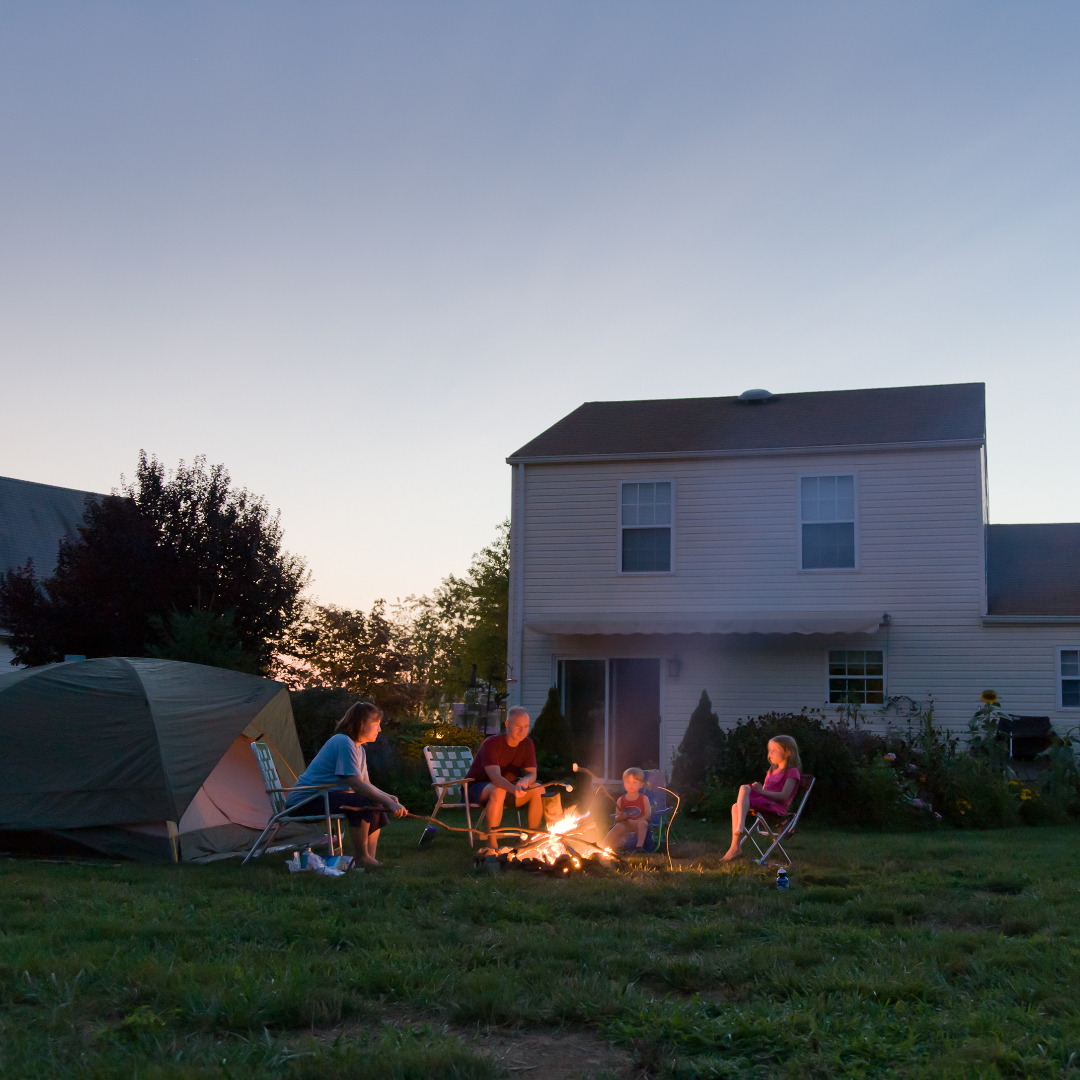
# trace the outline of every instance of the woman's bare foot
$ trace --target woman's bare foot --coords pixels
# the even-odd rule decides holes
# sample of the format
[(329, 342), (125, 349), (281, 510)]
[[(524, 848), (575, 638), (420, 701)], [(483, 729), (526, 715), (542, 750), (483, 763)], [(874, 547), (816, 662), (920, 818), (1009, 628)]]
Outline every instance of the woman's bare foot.
[(376, 859), (366, 856), (360, 860), (363, 865), (369, 867), (379, 867), (381, 864)]

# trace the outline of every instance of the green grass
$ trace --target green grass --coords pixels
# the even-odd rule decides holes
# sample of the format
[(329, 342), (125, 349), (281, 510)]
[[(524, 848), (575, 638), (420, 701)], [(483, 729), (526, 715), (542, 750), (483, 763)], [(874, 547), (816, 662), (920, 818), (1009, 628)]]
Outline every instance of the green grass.
[(415, 851), (417, 825), (391, 823), (380, 854), (390, 869), (333, 880), (287, 873), (279, 856), (242, 868), (235, 862), (177, 867), (0, 860), (0, 1075), (18, 1077), (246, 1078), (487, 1077), (507, 1075), (455, 1035), (452, 1025), (581, 1025), (633, 1049), (646, 1073), (669, 1077), (1080, 1076), (1080, 876), (1076, 864), (1078, 829), (875, 836), (807, 831), (794, 840), (791, 892), (776, 892), (773, 874), (744, 863), (734, 870), (714, 864), (724, 839), (713, 825), (688, 822), (680, 830), (687, 859), (672, 874), (656, 866), (598, 879), (547, 880), (516, 873), (493, 877), (472, 870), (463, 840), (442, 835), (430, 851)]

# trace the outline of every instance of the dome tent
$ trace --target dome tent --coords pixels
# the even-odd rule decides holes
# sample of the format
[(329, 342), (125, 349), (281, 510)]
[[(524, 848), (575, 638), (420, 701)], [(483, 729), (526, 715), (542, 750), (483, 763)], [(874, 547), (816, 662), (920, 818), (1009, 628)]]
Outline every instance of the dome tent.
[[(271, 807), (249, 743), (259, 737), (271, 744), (285, 785), (304, 768), (287, 688), (275, 681), (224, 669), (166, 660), (111, 657), (22, 669), (0, 677), (0, 845), (62, 851), (74, 844), (94, 852), (140, 860), (211, 859), (246, 850), (268, 821)], [(309, 828), (290, 826), (296, 835), (278, 834), (278, 841), (309, 842), (314, 835)]]

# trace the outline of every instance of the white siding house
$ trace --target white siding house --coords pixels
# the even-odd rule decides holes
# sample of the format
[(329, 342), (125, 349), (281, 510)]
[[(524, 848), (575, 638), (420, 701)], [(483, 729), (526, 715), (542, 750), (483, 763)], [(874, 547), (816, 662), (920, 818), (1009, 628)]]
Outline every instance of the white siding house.
[(988, 526), (983, 385), (969, 384), (808, 394), (585, 404), (513, 455), (509, 666), (510, 698), (537, 714), (551, 685), (559, 685), (566, 711), (579, 731), (591, 728), (591, 767), (612, 779), (628, 764), (669, 766), (703, 688), (725, 724), (773, 710), (794, 711), (844, 700), (865, 702), (869, 714), (888, 695), (935, 696), (939, 720), (954, 727), (967, 723), (983, 689), (994, 688), (1010, 713), (1047, 715), (1060, 731), (1080, 721), (1070, 673), (1080, 653), (1080, 526)]

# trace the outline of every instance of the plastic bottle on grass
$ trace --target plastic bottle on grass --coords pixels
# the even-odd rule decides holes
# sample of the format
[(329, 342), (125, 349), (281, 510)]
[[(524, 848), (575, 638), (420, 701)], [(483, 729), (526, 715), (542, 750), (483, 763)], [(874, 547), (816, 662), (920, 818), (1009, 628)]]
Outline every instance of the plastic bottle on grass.
[(790, 885), (786, 870), (784, 867), (780, 867), (777, 872), (776, 883), (776, 888), (779, 890), (785, 890), (789, 889)]

